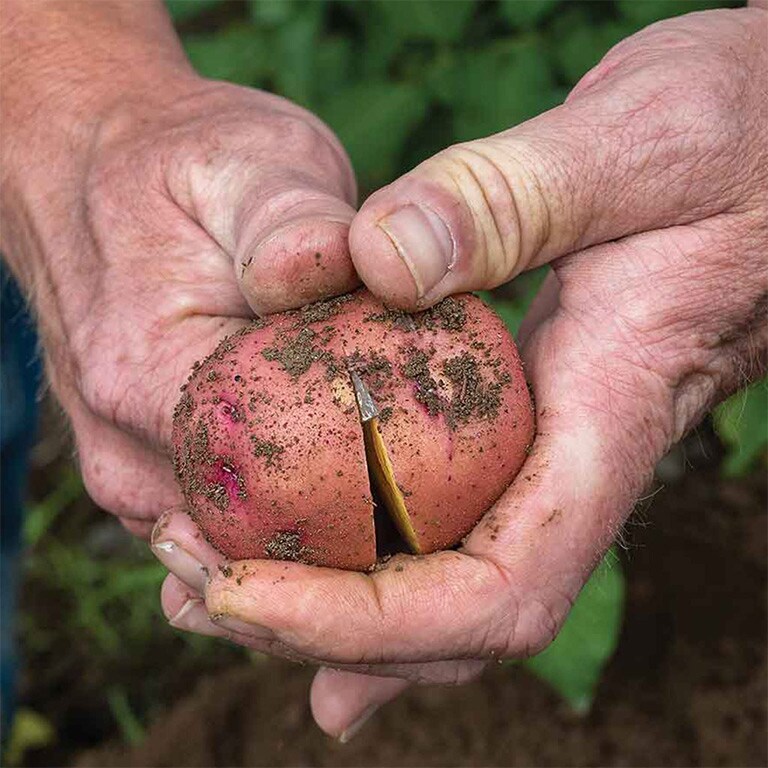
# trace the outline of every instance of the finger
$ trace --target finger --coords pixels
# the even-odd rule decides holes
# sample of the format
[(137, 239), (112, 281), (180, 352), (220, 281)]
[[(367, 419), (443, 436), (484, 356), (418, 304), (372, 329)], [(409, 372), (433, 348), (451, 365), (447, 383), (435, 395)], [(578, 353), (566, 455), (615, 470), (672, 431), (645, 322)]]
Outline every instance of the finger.
[[(219, 573), (226, 579), (233, 578), (235, 564), (228, 564), (223, 556), (207, 543), (192, 519), (179, 507), (168, 511), (157, 521), (152, 534), (152, 549), (156, 556), (171, 572), (176, 589), (163, 597), (164, 607), (170, 599), (166, 613), (180, 610), (184, 601), (191, 595), (203, 607), (201, 598), (210, 574)], [(401, 678), (420, 683), (455, 684), (473, 679), (481, 672), (485, 662), (473, 661), (464, 662), (451, 661), (422, 664), (360, 665), (348, 665), (349, 669), (360, 673)], [(227, 630), (243, 636), (275, 637), (263, 627), (246, 623), (235, 617), (218, 614), (212, 621), (213, 627), (209, 626), (209, 617), (196, 610), (186, 621), (195, 623), (188, 628), (193, 632), (205, 628), (207, 634), (224, 637)], [(304, 661), (319, 661), (303, 654)], [(294, 652), (293, 657), (298, 658), (301, 654)]]
[(240, 631), (220, 626), (213, 621), (206, 609), (204, 601), (200, 593), (189, 587), (173, 574), (169, 574), (164, 581), (161, 590), (161, 606), (165, 615), (172, 627), (197, 634), (227, 639), (239, 645), (272, 655), (277, 655), (294, 660), (303, 660), (289, 649), (275, 640), (274, 635), (267, 630), (261, 630), (255, 627), (237, 627)]
[[(254, 231), (240, 235), (245, 245), (239, 246), (235, 260), (236, 274), (244, 295), (255, 312), (264, 314), (302, 306), (324, 298), (349, 292), (360, 284), (349, 255), (348, 240), (349, 226), (355, 212), (350, 205), (331, 196), (308, 189), (298, 189), (271, 201), (270, 216), (282, 218), (264, 225), (255, 215), (250, 225)], [(300, 203), (291, 202), (294, 196), (303, 198)], [(260, 200), (255, 205), (264, 205)]]
[(348, 229), (354, 214), (355, 185), (345, 153), (317, 119), (293, 108), (290, 114), (280, 111), (266, 111), (261, 121), (252, 121), (246, 132), (222, 138), (206, 155), (203, 163), (196, 154), (173, 171), (171, 184), (176, 200), (208, 233), (233, 260), (235, 274), (245, 298), (256, 313), (263, 314), (301, 306), (324, 297), (348, 292), (359, 283), (348, 253)]
[(103, 509), (119, 516), (124, 526), (133, 533), (146, 537), (162, 510), (181, 503), (181, 496), (169, 459), (129, 433), (117, 428), (85, 407), (79, 396), (69, 391), (67, 397), (68, 409), (74, 428), (78, 464), (86, 490), (93, 501)]
[(369, 676), (326, 668), (322, 668), (316, 674), (310, 691), (310, 704), (313, 716), (318, 726), (327, 734), (340, 739), (343, 744), (349, 741), (381, 706), (397, 697), (412, 684), (407, 681), (394, 678)]
[(174, 619), (183, 618), (183, 614), (192, 609), (196, 602), (203, 603), (202, 595), (196, 590), (191, 588), (171, 573), (163, 581), (160, 594), (162, 610), (167, 620), (173, 625)]
[(207, 580), (210, 574), (226, 567), (226, 559), (206, 541), (200, 530), (180, 506), (175, 506), (164, 513), (157, 522), (152, 532), (151, 547), (154, 554), (172, 574), (188, 587), (202, 596)]
[[(164, 563), (173, 565), (172, 573), (164, 582), (161, 593), (163, 609), (172, 626), (199, 634), (227, 638), (233, 642), (253, 648), (254, 641), (271, 641), (272, 645), (260, 645), (261, 650), (295, 660), (312, 662), (317, 660), (298, 653), (284, 644), (278, 642), (270, 630), (227, 617), (211, 617), (206, 609), (202, 595), (208, 569), (218, 564), (220, 557), (209, 547), (200, 543), (200, 533), (185, 513), (172, 511), (158, 521), (153, 536), (153, 548)], [(448, 661), (422, 664), (366, 665), (348, 665), (349, 675), (354, 674), (364, 680), (385, 680), (384, 689), (392, 688), (390, 681), (394, 679), (423, 684), (461, 684), (474, 679), (481, 674), (485, 661)], [(208, 562), (208, 568), (202, 566), (186, 550), (162, 545), (172, 539), (176, 539), (201, 560)], [(377, 694), (373, 686), (371, 695), (375, 698)], [(321, 692), (319, 702), (325, 694)]]
[(549, 272), (528, 309), (521, 324), (516, 337), (518, 346), (523, 347), (530, 336), (545, 320), (553, 315), (559, 303), (560, 282), (555, 272)]
[[(245, 623), (230, 617), (212, 616), (208, 613), (201, 592), (191, 587), (174, 574), (169, 574), (161, 589), (161, 602), (164, 613), (170, 624), (176, 628), (204, 635), (225, 638), (237, 644), (296, 661), (318, 663), (317, 659), (301, 654), (278, 640), (270, 630)], [(366, 665), (346, 665), (338, 670), (365, 679), (390, 680), (395, 679), (409, 683), (430, 684), (462, 684), (475, 679), (482, 673), (485, 663), (481, 661), (448, 661), (419, 664)]]
[[(226, 616), (209, 616), (202, 597), (208, 572), (217, 569), (226, 575), (226, 568), (220, 555), (202, 540), (202, 536), (189, 517), (183, 511), (171, 510), (158, 521), (153, 532), (152, 545), (158, 557), (171, 571), (170, 577), (165, 580), (162, 591), (162, 603), (166, 616), (175, 627), (213, 636), (228, 637), (235, 643), (242, 639), (248, 642), (256, 638), (275, 640), (274, 635), (269, 630)], [(401, 679), (421, 684), (457, 684), (470, 681), (480, 674), (485, 665), (483, 661), (448, 661), (422, 664), (366, 665), (348, 665), (348, 669), (366, 678), (372, 676)], [(291, 658), (307, 661), (318, 661), (295, 652), (290, 652)], [(283, 657), (290, 651), (287, 647), (281, 646)]]
[(373, 666), (366, 673), (323, 667), (316, 673), (311, 689), (310, 702), (314, 719), (320, 728), (344, 743), (353, 737), (370, 717), (383, 705), (397, 697), (414, 684), (438, 684), (459, 685), (473, 681), (481, 675), (486, 665), (485, 661), (448, 661), (422, 664)]
[[(170, 574), (165, 580), (162, 590), (162, 602), (164, 613), (173, 627), (195, 633), (228, 639), (232, 642), (267, 653), (300, 662), (319, 664), (321, 660), (300, 652), (277, 639), (271, 630), (227, 616), (209, 614), (199, 591), (191, 588), (174, 574)], [(476, 679), (485, 667), (485, 662), (478, 660), (438, 661), (437, 662), (390, 664), (349, 664), (337, 665), (336, 670), (358, 675), (363, 678), (396, 679), (410, 683), (427, 684), (458, 685)]]
[[(160, 593), (163, 612), (170, 625), (175, 628), (198, 635), (220, 638), (264, 654), (302, 663), (317, 663), (317, 660), (300, 653), (276, 639), (270, 630), (252, 625), (228, 617), (210, 616), (200, 593), (186, 584), (173, 574), (169, 574), (163, 582)], [(376, 679), (383, 680), (399, 680), (404, 676), (416, 682), (453, 682), (474, 677), (474, 666), (469, 662), (466, 669), (453, 670), (451, 663), (416, 665), (395, 665), (370, 668), (363, 665), (349, 665), (350, 672), (364, 677), (373, 671), (385, 676)]]
[[(719, 85), (701, 74), (714, 71), (701, 65), (709, 45), (722, 46), (723, 40), (709, 40), (696, 19), (688, 17), (648, 30), (625, 42), (592, 72), (587, 86), (578, 89), (567, 103), (504, 133), (450, 147), (366, 200), (349, 233), (352, 257), (362, 281), (388, 304), (406, 308), (423, 308), (449, 294), (497, 286), (522, 271), (582, 248), (635, 233), (702, 219), (733, 207), (744, 193), (743, 173), (724, 185), (739, 155), (754, 156), (744, 133), (728, 115), (739, 115), (742, 95), (723, 96)], [(742, 24), (723, 24), (723, 37), (738, 48), (745, 45)], [(669, 66), (669, 46), (676, 44), (674, 67)]]

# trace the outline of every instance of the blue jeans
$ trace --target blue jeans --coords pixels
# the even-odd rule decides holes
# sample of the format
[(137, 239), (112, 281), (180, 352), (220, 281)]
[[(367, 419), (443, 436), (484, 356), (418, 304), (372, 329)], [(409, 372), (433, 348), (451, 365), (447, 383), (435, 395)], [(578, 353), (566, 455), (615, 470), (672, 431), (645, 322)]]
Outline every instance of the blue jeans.
[(7, 734), (14, 708), (17, 657), (15, 623), (22, 542), (22, 519), (26, 486), (28, 455), (36, 437), (37, 409), (37, 393), (40, 382), (41, 369), (34, 326), (19, 290), (4, 264), (0, 261), (0, 337), (0, 447), (1, 451), (0, 514), (0, 713), (3, 735)]

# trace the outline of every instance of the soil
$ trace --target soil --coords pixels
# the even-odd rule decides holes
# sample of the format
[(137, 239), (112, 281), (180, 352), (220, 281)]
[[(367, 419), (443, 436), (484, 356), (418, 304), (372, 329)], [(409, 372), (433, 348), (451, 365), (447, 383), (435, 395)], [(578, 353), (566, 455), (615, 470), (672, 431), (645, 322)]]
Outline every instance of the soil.
[(274, 661), (240, 664), (196, 680), (193, 690), (154, 722), (143, 745), (130, 749), (110, 744), (78, 756), (78, 766), (386, 766), (569, 766), (765, 766), (768, 762), (766, 736), (766, 484), (764, 476), (726, 481), (712, 465), (687, 471), (670, 488), (660, 491), (630, 523), (625, 533), (624, 565), (628, 578), (628, 605), (620, 646), (601, 683), (593, 710), (586, 716), (574, 716), (546, 686), (515, 665), (494, 666), (479, 682), (460, 688), (417, 688), (380, 711), (351, 743), (344, 746), (322, 735), (312, 723), (306, 699), (313, 669)]

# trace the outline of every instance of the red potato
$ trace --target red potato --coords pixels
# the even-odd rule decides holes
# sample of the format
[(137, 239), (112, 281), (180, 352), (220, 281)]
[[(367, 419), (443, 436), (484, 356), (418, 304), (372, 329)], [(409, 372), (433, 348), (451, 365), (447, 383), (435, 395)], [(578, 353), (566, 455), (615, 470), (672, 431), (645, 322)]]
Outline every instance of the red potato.
[[(389, 310), (364, 291), (258, 321), (223, 341), (214, 353), (194, 370), (174, 414), (175, 469), (192, 516), (214, 547), (230, 559), (275, 558), (350, 569), (365, 569), (376, 563), (378, 530), (380, 552), (392, 549), (389, 514), (400, 532), (402, 549), (426, 553), (453, 546), (465, 536), (517, 475), (533, 436), (533, 410), (515, 345), (500, 319), (475, 296), (455, 296), (416, 316)], [(363, 426), (351, 378), (354, 372), (378, 405), (379, 416)]]

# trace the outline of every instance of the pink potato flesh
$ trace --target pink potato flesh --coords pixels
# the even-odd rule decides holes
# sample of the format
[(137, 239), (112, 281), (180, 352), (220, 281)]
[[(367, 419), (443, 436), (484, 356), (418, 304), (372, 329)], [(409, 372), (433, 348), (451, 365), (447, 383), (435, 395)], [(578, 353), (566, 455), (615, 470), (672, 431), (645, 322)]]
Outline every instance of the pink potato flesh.
[(510, 484), (523, 462), (534, 431), (532, 406), (514, 343), (499, 318), (476, 297), (465, 295), (448, 299), (427, 312), (412, 316), (388, 310), (365, 290), (258, 322), (226, 340), (192, 374), (176, 410), (174, 425), (175, 467), (191, 513), (211, 543), (228, 558), (270, 557), (350, 569), (366, 569), (377, 561), (373, 508), (362, 430), (349, 372), (357, 372), (381, 410), (378, 425), (421, 552), (429, 552), (455, 545)]

